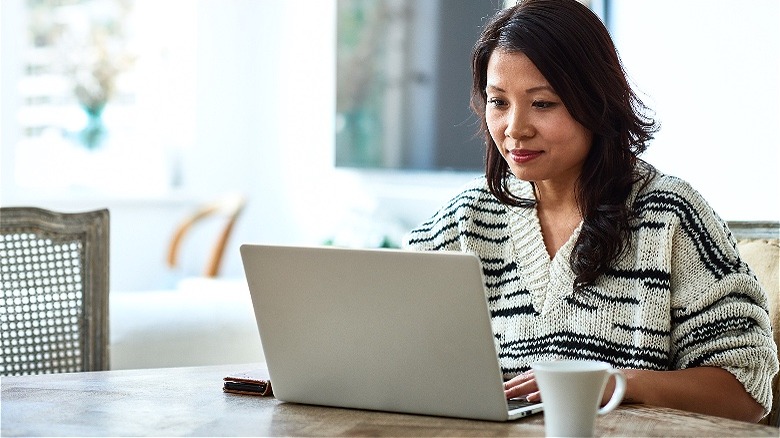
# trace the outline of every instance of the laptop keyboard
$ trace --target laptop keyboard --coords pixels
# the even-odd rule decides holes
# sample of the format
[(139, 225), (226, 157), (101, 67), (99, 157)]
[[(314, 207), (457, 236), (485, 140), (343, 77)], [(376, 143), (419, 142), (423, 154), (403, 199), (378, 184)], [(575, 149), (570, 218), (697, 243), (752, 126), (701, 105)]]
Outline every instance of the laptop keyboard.
[(524, 399), (508, 399), (507, 401), (509, 410), (512, 410), (538, 404), (538, 402), (530, 402)]

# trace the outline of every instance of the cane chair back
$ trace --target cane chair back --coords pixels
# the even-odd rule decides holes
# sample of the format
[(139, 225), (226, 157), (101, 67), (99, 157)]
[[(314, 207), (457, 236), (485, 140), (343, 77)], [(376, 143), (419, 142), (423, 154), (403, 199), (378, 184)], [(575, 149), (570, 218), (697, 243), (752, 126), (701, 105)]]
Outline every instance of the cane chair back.
[(81, 213), (62, 213), (31, 207), (0, 207), (0, 328), (2, 335), (0, 354), (0, 375), (40, 374), (105, 370), (109, 369), (108, 328), (109, 257), (109, 213), (106, 209)]

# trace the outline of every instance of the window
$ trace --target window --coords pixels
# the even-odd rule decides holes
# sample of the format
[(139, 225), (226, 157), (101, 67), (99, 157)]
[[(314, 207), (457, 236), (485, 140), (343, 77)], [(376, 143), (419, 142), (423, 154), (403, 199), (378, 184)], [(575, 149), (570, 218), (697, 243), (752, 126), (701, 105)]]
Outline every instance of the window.
[(338, 0), (337, 63), (336, 165), (340, 167), (429, 170), (479, 170), (483, 164), (484, 147), (481, 138), (475, 136), (479, 124), (470, 111), (470, 51), (480, 32), (482, 18), (495, 12), (495, 6), (491, 2), (467, 0), (403, 0), (392, 2), (381, 2), (369, 0)]
[[(337, 90), (335, 140), (335, 162), (337, 167), (375, 169), (480, 171), (484, 165), (484, 140), (478, 132), (479, 123), (470, 110), (470, 52), (484, 25), (485, 18), (494, 15), (498, 4), (504, 7), (516, 4), (515, 0), (500, 2), (465, 0), (400, 0), (389, 2), (370, 0), (337, 0)], [(608, 0), (581, 0), (605, 20)]]
[[(9, 172), (15, 188), (47, 193), (80, 192), (116, 195), (145, 195), (166, 192), (180, 184), (178, 171), (182, 152), (191, 145), (194, 132), (196, 2), (173, 0), (158, 2), (126, 0), (13, 0), (18, 8), (13, 9), (4, 1), (4, 14), (13, 13), (23, 23), (25, 36), (7, 56), (4, 46), (3, 69), (16, 69), (16, 86), (10, 90), (4, 81), (4, 96), (9, 90), (15, 99), (3, 97), (4, 112), (10, 107), (15, 113), (11, 146), (12, 152), (3, 154), (3, 172)], [(3, 26), (3, 40), (13, 31)], [(14, 18), (3, 18), (4, 24)]]

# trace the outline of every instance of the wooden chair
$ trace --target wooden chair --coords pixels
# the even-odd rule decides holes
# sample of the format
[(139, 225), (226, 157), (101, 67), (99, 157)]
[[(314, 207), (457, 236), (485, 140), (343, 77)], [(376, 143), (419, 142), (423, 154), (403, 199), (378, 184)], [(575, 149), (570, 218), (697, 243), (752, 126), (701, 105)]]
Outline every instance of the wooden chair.
[(226, 246), (238, 218), (246, 205), (245, 196), (234, 194), (224, 196), (217, 200), (202, 205), (184, 219), (176, 228), (169, 245), (167, 263), (170, 268), (176, 267), (178, 263), (180, 248), (185, 235), (190, 231), (195, 224), (207, 218), (217, 216), (224, 218), (225, 222), (212, 248), (210, 256), (207, 260), (203, 273), (204, 277), (216, 277), (219, 273)]
[(0, 329), (2, 336), (0, 343), (0, 375), (17, 375), (109, 370), (108, 331), (109, 257), (109, 213), (106, 209), (81, 213), (60, 213), (33, 207), (0, 207)]
[[(768, 305), (775, 343), (780, 347), (780, 225), (776, 222), (730, 222), (729, 226), (738, 242), (740, 254), (744, 261), (751, 267), (768, 296)], [(774, 377), (773, 386), (773, 404), (769, 415), (761, 422), (772, 426), (780, 427), (780, 374)], [(777, 356), (780, 360), (780, 350)]]

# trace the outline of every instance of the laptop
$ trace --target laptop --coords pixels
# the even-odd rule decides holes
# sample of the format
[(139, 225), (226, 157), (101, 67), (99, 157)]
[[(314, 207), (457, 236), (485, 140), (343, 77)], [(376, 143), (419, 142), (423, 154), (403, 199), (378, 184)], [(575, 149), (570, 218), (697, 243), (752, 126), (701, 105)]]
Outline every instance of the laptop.
[(350, 249), (331, 247), (299, 247), (243, 244), (240, 251), (275, 398), (286, 402), (449, 417), (499, 421), (512, 420), (542, 411), (542, 404), (517, 400), (510, 403), (521, 405), (510, 408), (503, 391), (503, 382), (478, 258), (473, 255), (451, 252), (418, 252), (388, 249)]

